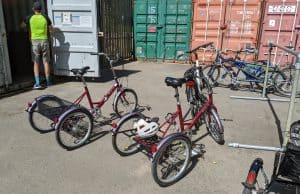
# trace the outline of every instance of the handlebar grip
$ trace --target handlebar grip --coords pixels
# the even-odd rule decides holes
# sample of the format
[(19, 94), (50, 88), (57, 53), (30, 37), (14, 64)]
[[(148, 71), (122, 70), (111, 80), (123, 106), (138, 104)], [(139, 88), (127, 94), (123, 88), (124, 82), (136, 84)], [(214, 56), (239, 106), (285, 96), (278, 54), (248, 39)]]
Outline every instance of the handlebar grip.
[(183, 52), (182, 54), (178, 55), (177, 58), (177, 59), (185, 55)]
[(209, 42), (198, 46), (190, 51), (188, 51), (188, 53), (192, 53), (196, 51), (200, 48), (205, 48), (213, 44), (213, 42)]

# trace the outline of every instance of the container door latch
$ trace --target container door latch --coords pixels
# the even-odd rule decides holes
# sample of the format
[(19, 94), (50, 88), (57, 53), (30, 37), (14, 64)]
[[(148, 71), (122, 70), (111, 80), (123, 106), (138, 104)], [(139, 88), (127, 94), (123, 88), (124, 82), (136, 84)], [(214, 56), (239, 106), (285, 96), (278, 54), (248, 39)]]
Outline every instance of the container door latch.
[(98, 32), (98, 37), (104, 37), (104, 33), (102, 32)]

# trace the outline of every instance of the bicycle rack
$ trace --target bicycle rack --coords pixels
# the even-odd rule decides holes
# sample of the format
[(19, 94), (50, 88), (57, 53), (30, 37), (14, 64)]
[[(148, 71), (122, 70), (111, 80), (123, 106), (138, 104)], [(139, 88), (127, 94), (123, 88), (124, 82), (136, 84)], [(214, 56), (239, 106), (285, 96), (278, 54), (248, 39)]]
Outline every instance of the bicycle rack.
[[(270, 101), (286, 102), (290, 102), (290, 99), (279, 99), (267, 98), (266, 95), (266, 91), (267, 79), (270, 63), (271, 65), (271, 53), (272, 47), (280, 48), (280, 49), (297, 57), (295, 64), (296, 67), (298, 63), (299, 65), (299, 52), (297, 52), (287, 48), (271, 42), (268, 43), (269, 47), (268, 59), (266, 73), (264, 80), (263, 90), (262, 93), (262, 97), (256, 97), (238, 96), (230, 96), (230, 98), (237, 99), (253, 100)], [(295, 29), (298, 33), (296, 35), (295, 45), (298, 45), (297, 44), (298, 38), (300, 31), (300, 25), (296, 25)], [(294, 47), (296, 50), (296, 46)], [(297, 66), (296, 69), (297, 71)], [(281, 62), (281, 59), (280, 60)]]

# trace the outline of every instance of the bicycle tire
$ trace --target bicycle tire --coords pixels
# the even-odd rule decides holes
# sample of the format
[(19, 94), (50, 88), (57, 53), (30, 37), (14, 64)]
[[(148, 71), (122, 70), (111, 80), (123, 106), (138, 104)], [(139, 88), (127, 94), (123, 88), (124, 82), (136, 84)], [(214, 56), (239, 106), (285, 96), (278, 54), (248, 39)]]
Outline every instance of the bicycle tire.
[[(70, 150), (76, 149), (84, 144), (88, 141), (92, 131), (93, 127), (93, 119), (91, 115), (87, 110), (81, 108), (72, 110), (64, 115), (60, 120), (57, 127), (56, 128), (56, 139), (59, 145), (63, 148)], [(65, 136), (68, 138), (71, 138), (72, 141), (70, 143), (64, 140)]]
[[(222, 123), (216, 110), (212, 108), (212, 109), (207, 111), (205, 115), (206, 126), (208, 131), (210, 135), (216, 143), (221, 144), (219, 145), (224, 145), (225, 142), (224, 137), (224, 129)], [(216, 123), (212, 123), (213, 120)], [(215, 125), (216, 127), (216, 128), (214, 127)]]
[[(166, 140), (159, 148), (155, 154), (152, 162), (151, 169), (152, 175), (156, 183), (162, 187), (170, 186), (178, 181), (185, 175), (191, 156), (191, 143), (189, 139), (182, 135), (177, 135), (179, 136), (174, 136)], [(170, 169), (170, 166), (174, 168), (175, 165), (182, 164), (183, 161), (183, 164), (179, 171), (177, 171), (177, 165), (175, 171), (179, 172), (174, 176), (166, 180), (163, 176), (167, 176), (163, 173), (170, 173), (169, 171), (174, 169)], [(180, 151), (179, 147), (180, 148), (181, 148), (184, 147), (183, 151), (184, 151), (182, 154), (184, 158), (181, 161), (178, 157), (178, 155), (174, 156), (171, 152), (172, 148), (176, 151)], [(163, 165), (161, 170), (157, 168), (162, 164), (168, 163), (168, 158), (173, 164), (168, 165), (166, 169)], [(162, 177), (159, 176), (158, 173), (162, 173)], [(166, 170), (168, 171), (163, 172), (163, 170)], [(175, 150), (173, 147), (177, 148)], [(178, 148), (176, 147), (175, 146), (178, 146)]]
[[(37, 102), (33, 104), (29, 113), (29, 118), (28, 116), (29, 122), (30, 124), (33, 129), (41, 133), (45, 133), (49, 132), (54, 131), (54, 127), (53, 122), (52, 120), (42, 115), (38, 110), (38, 103), (46, 103), (47, 105), (47, 102), (52, 103), (56, 103), (59, 105), (58, 101), (57, 103), (57, 98), (55, 97), (47, 96), (49, 97), (44, 97), (38, 100), (40, 102)], [(45, 125), (50, 125), (47, 127), (45, 127)], [(38, 117), (36, 120), (35, 117)], [(42, 125), (44, 126), (39, 126)], [(39, 123), (40, 122), (42, 123)]]
[(118, 117), (121, 117), (130, 112), (132, 112), (137, 109), (138, 104), (138, 100), (136, 92), (133, 89), (125, 88), (117, 95), (113, 105), (115, 113), (116, 113)]
[[(293, 82), (295, 75), (295, 69), (292, 65), (292, 67), (286, 67), (280, 70), (274, 77), (274, 85), (276, 89), (277, 92), (284, 96), (289, 97), (291, 96), (292, 90)], [(300, 91), (297, 91), (296, 93), (296, 97), (299, 97), (300, 95)], [(283, 81), (281, 81), (279, 76), (283, 77)]]
[[(137, 135), (136, 130), (138, 130), (133, 128), (135, 122), (136, 122), (140, 119), (144, 119), (144, 117), (145, 116), (136, 114), (127, 118), (120, 123), (118, 123), (118, 125), (117, 129), (113, 132), (112, 137), (112, 142), (113, 148), (119, 155), (124, 156), (128, 156), (137, 153), (139, 150), (139, 145), (134, 139), (133, 141), (133, 137)], [(122, 136), (119, 135), (124, 134), (125, 137), (126, 135), (128, 139), (126, 140), (121, 139)], [(124, 141), (125, 145), (119, 142)], [(130, 148), (130, 150), (127, 149)], [(121, 144), (123, 145), (118, 145)]]
[(222, 68), (218, 65), (214, 64), (209, 64), (211, 65), (207, 65), (202, 68), (203, 74), (208, 78), (209, 82), (212, 86), (214, 86), (218, 85), (218, 81), (220, 78), (220, 68)]

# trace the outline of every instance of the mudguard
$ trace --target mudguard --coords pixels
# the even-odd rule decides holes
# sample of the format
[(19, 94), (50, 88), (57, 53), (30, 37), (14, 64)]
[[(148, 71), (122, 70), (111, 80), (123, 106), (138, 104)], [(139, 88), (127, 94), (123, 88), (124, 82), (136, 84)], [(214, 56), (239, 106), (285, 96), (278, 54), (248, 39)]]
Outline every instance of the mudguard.
[[(164, 143), (166, 143), (169, 139), (174, 138), (179, 136), (183, 136), (187, 141), (191, 141), (190, 140), (187, 135), (184, 134), (180, 132), (176, 132), (178, 133), (173, 133), (169, 135), (168, 135), (159, 142), (157, 146), (157, 150), (159, 150)], [(156, 152), (157, 153), (156, 151), (153, 155), (153, 159), (155, 156)]]
[(77, 110), (79, 110), (89, 115), (90, 115), (91, 118), (93, 118), (93, 116), (87, 108), (79, 106), (72, 106), (62, 114), (59, 116), (58, 121), (59, 122), (55, 123), (55, 129), (56, 131), (59, 125), (60, 127), (60, 124), (64, 117), (71, 112)]
[(145, 118), (147, 117), (140, 112), (134, 111), (136, 112), (131, 112), (127, 114), (122, 117), (121, 118), (117, 123), (115, 127), (112, 127), (111, 131), (113, 136), (115, 134), (116, 134), (119, 129), (119, 127), (121, 124), (121, 123), (125, 121), (129, 118), (135, 116), (139, 116), (143, 118)]
[(244, 183), (243, 181), (242, 183), (246, 188), (250, 189), (254, 189), (255, 187), (257, 176), (259, 171), (263, 166), (263, 160), (260, 158), (256, 158), (252, 163), (251, 165), (246, 179)]

